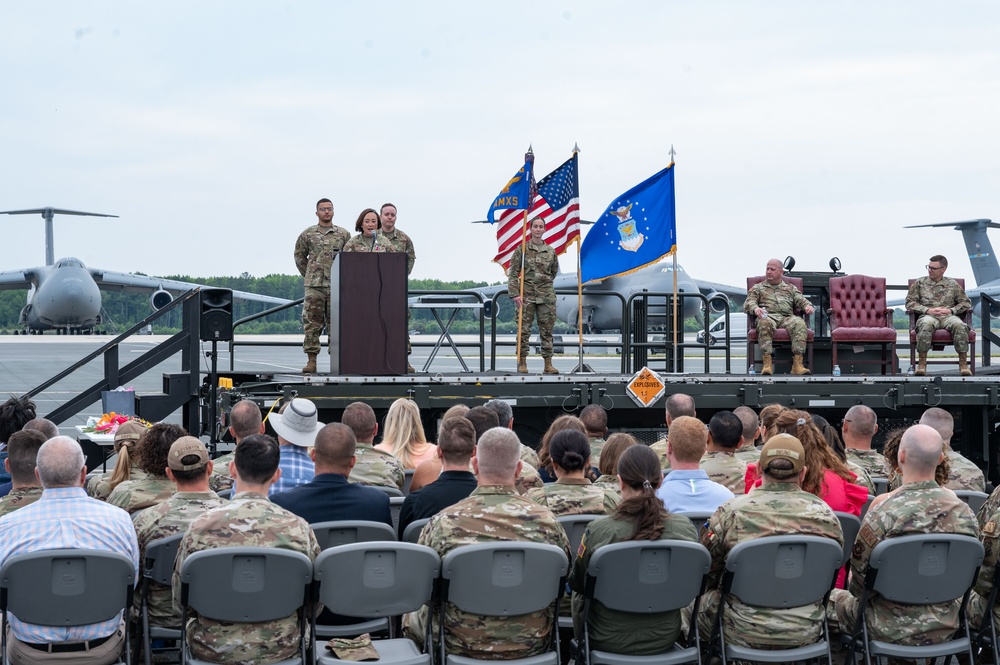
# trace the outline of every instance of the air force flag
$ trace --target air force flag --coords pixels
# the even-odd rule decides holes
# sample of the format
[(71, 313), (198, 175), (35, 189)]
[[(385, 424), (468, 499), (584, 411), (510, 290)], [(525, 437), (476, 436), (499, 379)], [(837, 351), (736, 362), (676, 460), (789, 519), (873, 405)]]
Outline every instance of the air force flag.
[(676, 251), (676, 232), (674, 174), (674, 163), (618, 197), (595, 223), (584, 240), (581, 251), (581, 278), (583, 282), (603, 279), (636, 271)]

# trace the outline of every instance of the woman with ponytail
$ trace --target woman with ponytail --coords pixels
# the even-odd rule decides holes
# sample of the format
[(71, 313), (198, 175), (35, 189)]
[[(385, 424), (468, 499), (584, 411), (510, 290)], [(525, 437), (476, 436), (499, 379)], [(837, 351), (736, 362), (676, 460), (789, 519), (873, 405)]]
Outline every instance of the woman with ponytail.
[(101, 475), (89, 479), (87, 486), (89, 493), (95, 498), (106, 501), (114, 489), (122, 482), (135, 479), (142, 479), (146, 477), (145, 472), (138, 468), (136, 461), (136, 454), (140, 439), (147, 432), (147, 427), (138, 421), (130, 420), (118, 426), (114, 436), (114, 449), (117, 456), (116, 464), (112, 470)]
[[(688, 518), (668, 513), (655, 493), (662, 481), (662, 472), (657, 455), (646, 445), (635, 445), (624, 450), (617, 464), (622, 500), (610, 516), (590, 523), (580, 545), (570, 579), (570, 586), (576, 592), (573, 597), (574, 628), (578, 638), (582, 638), (582, 620), (583, 598), (579, 594), (584, 588), (588, 566), (592, 555), (603, 545), (632, 540), (678, 540), (698, 542), (697, 532)], [(628, 655), (652, 655), (669, 649), (677, 641), (681, 631), (680, 610), (646, 615), (627, 613), (611, 610), (595, 602), (590, 605), (590, 648)]]

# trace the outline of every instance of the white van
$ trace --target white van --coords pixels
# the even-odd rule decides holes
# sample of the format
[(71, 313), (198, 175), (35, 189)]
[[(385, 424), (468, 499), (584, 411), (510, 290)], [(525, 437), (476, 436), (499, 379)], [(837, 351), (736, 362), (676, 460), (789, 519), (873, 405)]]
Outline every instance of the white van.
[[(745, 314), (741, 313), (731, 313), (729, 320), (731, 327), (729, 334), (730, 343), (745, 343), (747, 336), (747, 318)], [(725, 342), (726, 338), (726, 320), (723, 315), (711, 323), (708, 329), (709, 336), (708, 343), (711, 346)], [(705, 339), (705, 330), (700, 330), (697, 334), (697, 343), (704, 343)]]

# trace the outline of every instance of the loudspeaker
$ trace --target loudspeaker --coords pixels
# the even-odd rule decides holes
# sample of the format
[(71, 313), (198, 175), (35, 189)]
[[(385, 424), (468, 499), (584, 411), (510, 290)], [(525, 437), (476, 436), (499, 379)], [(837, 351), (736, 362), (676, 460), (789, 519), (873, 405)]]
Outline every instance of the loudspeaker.
[(201, 292), (200, 307), (200, 340), (205, 341), (228, 341), (233, 339), (233, 298), (231, 289), (219, 288), (203, 288)]

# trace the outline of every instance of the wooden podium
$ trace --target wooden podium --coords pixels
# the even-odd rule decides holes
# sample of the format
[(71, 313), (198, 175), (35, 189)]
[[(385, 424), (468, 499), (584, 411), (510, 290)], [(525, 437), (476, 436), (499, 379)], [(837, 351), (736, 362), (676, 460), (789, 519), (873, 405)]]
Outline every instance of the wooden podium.
[(407, 357), (407, 255), (402, 253), (338, 252), (331, 266), (331, 329), (329, 333), (330, 373), (336, 375), (406, 375)]

